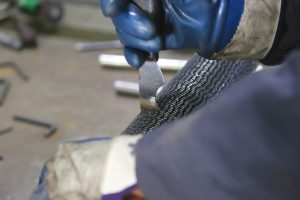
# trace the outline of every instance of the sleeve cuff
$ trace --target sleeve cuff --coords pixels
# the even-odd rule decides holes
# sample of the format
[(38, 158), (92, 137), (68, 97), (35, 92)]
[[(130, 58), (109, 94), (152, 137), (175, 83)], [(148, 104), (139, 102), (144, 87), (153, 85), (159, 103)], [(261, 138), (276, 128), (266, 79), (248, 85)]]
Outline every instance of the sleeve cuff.
[(242, 59), (251, 60), (262, 59), (267, 55), (271, 48), (273, 44), (277, 30), (280, 14), (282, 0), (245, 0), (245, 5), (243, 14), (236, 33), (230, 43), (221, 51), (213, 55), (213, 59)]

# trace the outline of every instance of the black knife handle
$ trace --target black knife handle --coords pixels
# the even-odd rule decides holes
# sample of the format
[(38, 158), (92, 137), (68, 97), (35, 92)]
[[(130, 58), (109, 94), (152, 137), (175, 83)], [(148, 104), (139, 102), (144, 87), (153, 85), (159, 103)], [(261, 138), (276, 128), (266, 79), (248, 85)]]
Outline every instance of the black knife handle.
[[(156, 29), (158, 32), (162, 29), (163, 15), (163, 11), (162, 0), (132, 0), (132, 2), (136, 5), (155, 23)], [(149, 53), (149, 55), (148, 59), (151, 60), (158, 60), (159, 55), (157, 54), (159, 53)]]

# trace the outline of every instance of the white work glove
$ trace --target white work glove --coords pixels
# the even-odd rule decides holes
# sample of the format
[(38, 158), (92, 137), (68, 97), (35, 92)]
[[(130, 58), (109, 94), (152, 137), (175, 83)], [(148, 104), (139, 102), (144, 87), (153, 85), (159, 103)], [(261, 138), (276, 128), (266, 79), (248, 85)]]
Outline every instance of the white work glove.
[(134, 147), (135, 144), (142, 136), (119, 136), (112, 139), (108, 138), (93, 139), (77, 142), (67, 143), (60, 145), (54, 158), (47, 162), (40, 179), (39, 185), (33, 194), (32, 200), (117, 200), (121, 200), (125, 196), (130, 195), (136, 186), (135, 166)]
[(137, 180), (135, 170), (136, 165), (135, 158), (135, 154), (134, 149), (135, 145), (142, 136), (119, 136), (121, 137), (114, 138), (111, 145), (110, 149), (108, 153), (103, 173), (103, 177), (101, 190), (102, 196), (102, 200), (121, 200), (128, 195), (137, 188)]

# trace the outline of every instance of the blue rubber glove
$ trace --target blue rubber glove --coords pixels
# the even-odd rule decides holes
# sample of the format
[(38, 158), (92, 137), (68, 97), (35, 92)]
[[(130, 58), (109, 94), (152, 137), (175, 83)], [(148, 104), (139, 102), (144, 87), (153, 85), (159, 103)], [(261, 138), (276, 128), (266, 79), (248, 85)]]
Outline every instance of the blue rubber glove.
[(185, 1), (181, 0), (163, 0), (164, 18), (160, 19), (164, 21), (163, 26), (157, 29), (152, 21), (135, 5), (128, 0), (101, 0), (101, 5), (104, 16), (111, 17), (116, 29), (119, 38), (125, 47), (125, 56), (129, 64), (134, 67), (140, 67), (145, 60), (147, 52), (156, 52), (169, 49), (173, 50), (178, 49), (197, 49), (202, 56), (210, 58), (215, 53), (222, 50), (231, 40), (237, 29), (244, 7), (244, 0), (189, 0)]

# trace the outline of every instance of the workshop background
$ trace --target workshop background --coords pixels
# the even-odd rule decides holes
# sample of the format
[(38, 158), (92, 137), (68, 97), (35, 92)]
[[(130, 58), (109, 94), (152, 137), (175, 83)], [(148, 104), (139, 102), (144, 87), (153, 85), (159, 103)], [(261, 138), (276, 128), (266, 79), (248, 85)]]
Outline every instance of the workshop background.
[[(107, 41), (116, 39), (113, 26), (110, 21), (102, 16), (97, 0), (71, 0), (54, 2), (54, 6), (59, 5), (62, 9), (46, 11), (52, 4), (47, 4), (38, 12), (35, 3), (40, 3), (40, 0), (30, 0), (28, 5), (24, 5), (24, 1), (15, 0), (11, 1), (4, 0), (0, 2), (0, 154), (0, 200), (20, 200), (29, 199), (31, 192), (37, 184), (38, 177), (43, 164), (54, 155), (59, 144), (63, 142), (83, 139), (92, 137), (113, 136), (121, 133), (140, 111), (138, 98), (133, 95), (122, 95), (117, 93), (114, 84), (116, 80), (138, 82), (138, 71), (128, 68), (124, 69), (101, 65), (98, 59), (99, 55), (107, 54), (122, 55), (122, 49), (86, 52), (82, 53), (75, 50), (75, 43), (82, 42)], [(186, 59), (190, 54), (167, 53), (161, 55), (167, 58), (179, 58)], [(62, 18), (47, 25), (48, 14)], [(174, 75), (174, 71), (165, 73), (168, 80)], [(59, 12), (63, 12), (63, 16), (59, 16)]]

